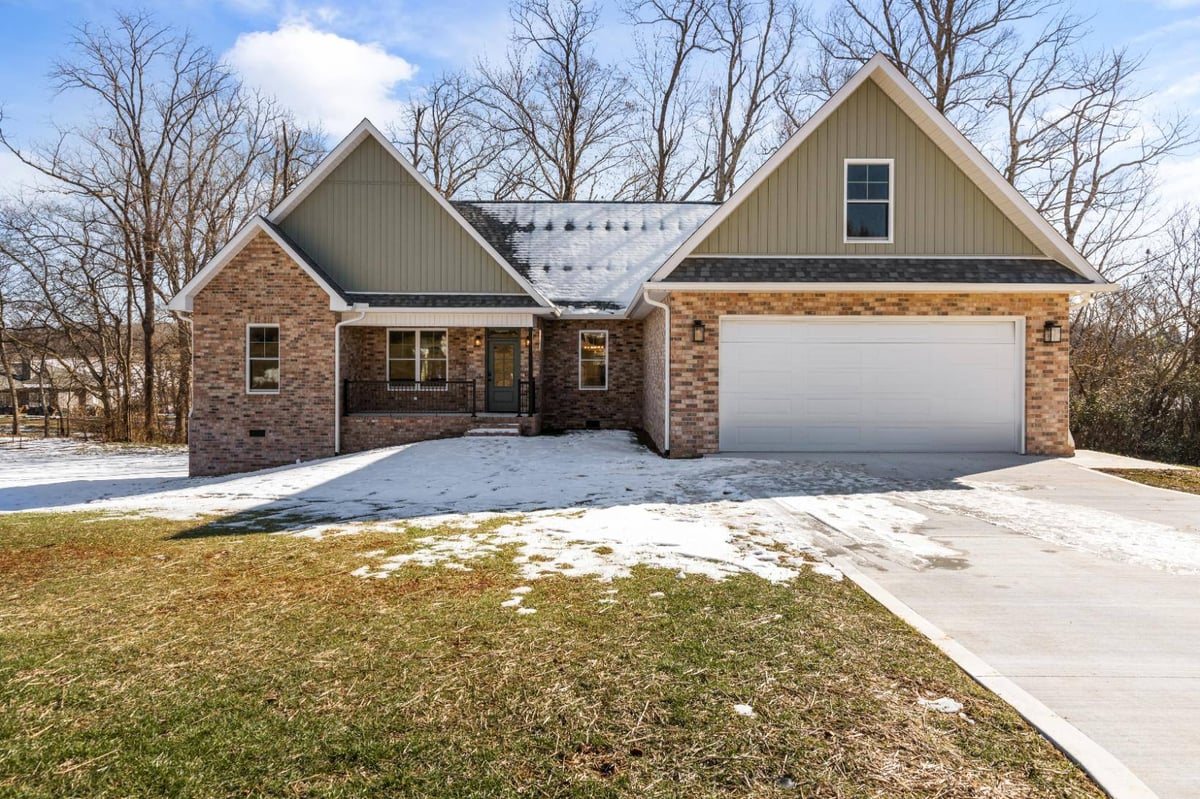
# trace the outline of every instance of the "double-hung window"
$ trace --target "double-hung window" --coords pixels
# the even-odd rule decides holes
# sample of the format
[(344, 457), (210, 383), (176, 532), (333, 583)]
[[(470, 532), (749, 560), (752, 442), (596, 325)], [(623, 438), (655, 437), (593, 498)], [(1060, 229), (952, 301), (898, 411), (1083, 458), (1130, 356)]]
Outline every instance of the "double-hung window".
[(579, 388), (586, 390), (606, 390), (608, 386), (608, 333), (604, 331), (581, 331), (579, 342)]
[(246, 370), (247, 393), (278, 393), (280, 385), (280, 368), (279, 329), (278, 325), (265, 325), (249, 324), (247, 328)]
[(845, 243), (891, 243), (893, 239), (893, 161), (889, 159), (847, 159), (845, 163)]
[(445, 383), (448, 375), (448, 330), (388, 329), (387, 378), (390, 383)]

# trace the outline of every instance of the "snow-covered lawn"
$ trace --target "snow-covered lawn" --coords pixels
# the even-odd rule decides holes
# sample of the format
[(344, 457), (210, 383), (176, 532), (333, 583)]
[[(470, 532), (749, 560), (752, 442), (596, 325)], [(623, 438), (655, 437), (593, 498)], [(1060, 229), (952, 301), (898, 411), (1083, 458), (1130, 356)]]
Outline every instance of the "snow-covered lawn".
[[(185, 519), (219, 516), (229, 532), (267, 528), (315, 538), (373, 530), (451, 526), (419, 541), (417, 549), (401, 554), (363, 553), (362, 577), (385, 578), (408, 561), (470, 569), (472, 559), (512, 546), (526, 578), (559, 572), (613, 578), (639, 563), (716, 577), (747, 571), (771, 580), (786, 580), (806, 566), (837, 576), (819, 552), (830, 533), (917, 565), (961, 554), (928, 535), (931, 517), (972, 519), (1065, 546), (1179, 572), (1200, 573), (1200, 538), (1171, 528), (1095, 509), (1030, 498), (1010, 485), (957, 480), (936, 482), (882, 479), (851, 465), (806, 461), (713, 458), (668, 461), (642, 448), (625, 432), (593, 432), (554, 437), (449, 439), (373, 451), (232, 477), (188, 479), (183, 451), (113, 448), (58, 441), (34, 442), (21, 449), (0, 445), (0, 511), (43, 509), (84, 510)], [(476, 529), (480, 521), (498, 516), (513, 517), (506, 525)]]

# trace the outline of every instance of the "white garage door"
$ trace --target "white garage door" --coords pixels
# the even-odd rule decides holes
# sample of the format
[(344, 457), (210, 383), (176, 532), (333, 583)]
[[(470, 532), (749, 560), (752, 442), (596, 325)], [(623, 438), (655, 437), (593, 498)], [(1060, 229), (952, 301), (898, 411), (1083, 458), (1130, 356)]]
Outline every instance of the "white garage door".
[(934, 320), (730, 317), (720, 320), (720, 449), (731, 451), (1021, 451), (1023, 325), (1012, 320), (960, 318)]

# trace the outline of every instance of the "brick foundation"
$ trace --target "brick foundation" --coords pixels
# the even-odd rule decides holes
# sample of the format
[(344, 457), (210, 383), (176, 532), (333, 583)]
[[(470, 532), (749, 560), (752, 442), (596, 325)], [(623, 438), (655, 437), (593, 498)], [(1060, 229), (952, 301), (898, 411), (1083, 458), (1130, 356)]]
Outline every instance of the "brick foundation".
[[(1031, 454), (1061, 456), (1073, 454), (1068, 432), (1069, 382), (1069, 308), (1066, 294), (926, 294), (673, 292), (667, 301), (671, 308), (671, 395), (670, 456), (690, 457), (719, 451), (719, 320), (722, 315), (903, 316), (1024, 316), (1026, 320), (1025, 341), (1026, 371), (1025, 380), (1026, 451)], [(1063, 342), (1052, 345), (1043, 344), (1041, 327), (1049, 319), (1064, 325)], [(691, 326), (694, 318), (706, 322), (706, 341), (698, 344), (691, 341)]]
[[(329, 310), (330, 297), (265, 234), (259, 234), (195, 296), (193, 308), (194, 376), (193, 409), (189, 427), (189, 474), (214, 475), (263, 468), (333, 455), (333, 410), (334, 406), (333, 345), (335, 314)], [(280, 325), (280, 390), (278, 394), (248, 394), (246, 388), (246, 325), (256, 323)], [(263, 437), (250, 437), (250, 430), (263, 430)]]
[(538, 435), (541, 429), (541, 416), (525, 417), (411, 416), (365, 415), (343, 416), (341, 423), (342, 451), (347, 453), (388, 446), (393, 446), (427, 440), (457, 437), (473, 429), (517, 424), (522, 435)]

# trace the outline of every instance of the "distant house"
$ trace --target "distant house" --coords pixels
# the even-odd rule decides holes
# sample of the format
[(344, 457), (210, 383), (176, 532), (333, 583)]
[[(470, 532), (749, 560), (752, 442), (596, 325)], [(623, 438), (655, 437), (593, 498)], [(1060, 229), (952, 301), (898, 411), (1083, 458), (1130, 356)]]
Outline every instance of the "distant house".
[(665, 455), (685, 457), (721, 451), (999, 451), (1067, 455), (1069, 299), (1111, 287), (886, 60), (877, 56), (859, 71), (725, 203), (447, 202), (367, 120), (360, 124), (273, 213), (251, 221), (171, 302), (171, 308), (192, 318), (195, 359), (190, 469), (196, 474), (224, 473), (508, 425), (521, 432), (588, 427), (640, 429)]

